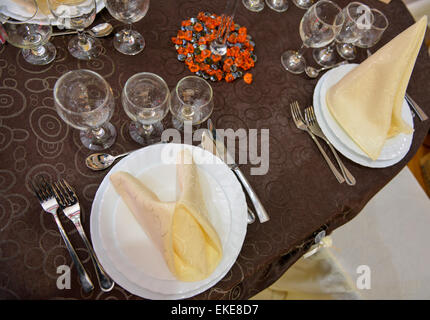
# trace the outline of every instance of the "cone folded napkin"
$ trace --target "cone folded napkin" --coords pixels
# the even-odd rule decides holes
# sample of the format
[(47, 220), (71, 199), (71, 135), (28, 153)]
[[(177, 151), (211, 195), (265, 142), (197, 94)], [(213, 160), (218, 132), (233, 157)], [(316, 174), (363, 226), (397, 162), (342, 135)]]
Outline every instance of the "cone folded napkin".
[(178, 153), (177, 176), (181, 190), (181, 194), (177, 202), (161, 202), (154, 193), (144, 186), (142, 182), (126, 172), (117, 172), (111, 175), (110, 179), (115, 189), (122, 198), (139, 223), (156, 246), (162, 253), (170, 270), (179, 281), (197, 281), (205, 279), (215, 270), (222, 258), (222, 246), (218, 235), (208, 218), (208, 213), (199, 181), (198, 170), (189, 151), (185, 150)]
[(340, 125), (357, 145), (374, 161), (378, 158), (386, 140), (400, 133), (411, 134), (413, 130), (402, 118), (401, 113), (404, 97), (409, 80), (424, 37), (427, 24), (427, 16), (423, 18), (397, 36), (362, 63), (347, 74), (336, 84), (328, 90), (326, 98), (328, 109)]

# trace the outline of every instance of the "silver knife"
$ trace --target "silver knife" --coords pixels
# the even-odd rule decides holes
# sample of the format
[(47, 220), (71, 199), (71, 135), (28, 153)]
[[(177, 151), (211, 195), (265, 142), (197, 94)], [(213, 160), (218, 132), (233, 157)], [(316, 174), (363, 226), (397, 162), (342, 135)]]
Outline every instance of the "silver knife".
[[(241, 171), (238, 166), (232, 159), (225, 147), (223, 143), (219, 140), (213, 139), (212, 133), (208, 130), (204, 130), (202, 136), (202, 146), (207, 150), (219, 156), (230, 168), (234, 172), (244, 188), (248, 195), (255, 209), (256, 214), (259, 219), (260, 223), (266, 222), (270, 219), (268, 214), (264, 208), (260, 200), (245, 176)], [(213, 147), (210, 147), (211, 142)]]

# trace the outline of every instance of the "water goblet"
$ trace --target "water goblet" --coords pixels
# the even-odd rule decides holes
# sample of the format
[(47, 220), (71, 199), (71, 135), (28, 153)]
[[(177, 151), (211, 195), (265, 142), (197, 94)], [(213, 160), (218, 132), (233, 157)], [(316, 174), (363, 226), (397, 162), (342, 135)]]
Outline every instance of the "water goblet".
[(191, 122), (192, 125), (199, 125), (208, 119), (212, 112), (214, 107), (213, 96), (213, 92), (212, 88), (208, 82), (201, 78), (196, 76), (187, 76), (179, 81), (176, 86), (172, 91), (171, 96), (171, 102), (170, 109), (173, 116), (173, 125), (178, 129), (182, 130), (183, 126), (185, 122)]
[(80, 140), (87, 149), (99, 151), (111, 147), (115, 141), (117, 133), (115, 128), (109, 121), (114, 111), (115, 103), (112, 90), (110, 86), (104, 78), (96, 72), (85, 69), (81, 69), (67, 72), (60, 77), (55, 84), (54, 89), (54, 100), (56, 109), (59, 116), (69, 125), (76, 129), (81, 130), (80, 135)]
[(101, 41), (89, 35), (84, 29), (90, 26), (93, 22), (95, 18), (97, 10), (96, 5), (96, 0), (48, 0), (48, 5), (52, 14), (58, 21), (62, 25), (68, 29), (77, 29), (78, 35), (70, 40), (68, 44), (68, 49), (72, 56), (78, 59), (85, 60), (89, 60), (99, 56), (102, 50)]
[(265, 5), (263, 0), (242, 0), (242, 2), (245, 8), (250, 11), (255, 12), (259, 12), (263, 10)]
[(170, 106), (170, 91), (165, 81), (159, 76), (152, 73), (143, 72), (134, 75), (128, 79), (122, 92), (122, 104), (126, 113), (132, 120), (129, 126), (129, 133), (133, 140), (142, 145), (148, 145), (161, 140), (162, 132), (164, 128), (161, 122), (168, 113)]
[(145, 46), (145, 41), (142, 35), (138, 32), (132, 29), (132, 24), (144, 18), (149, 8), (150, 2), (149, 0), (104, 0), (105, 5), (111, 15), (116, 19), (124, 23), (128, 24), (128, 27), (115, 34), (114, 41), (114, 47), (120, 52), (127, 55), (135, 55), (141, 52)]
[(269, 8), (275, 11), (279, 12), (283, 12), (287, 10), (289, 6), (288, 1), (289, 0), (265, 0), (266, 3)]
[(307, 10), (308, 9), (318, 0), (293, 0), (293, 2), (298, 8)]
[(56, 49), (54, 45), (49, 42), (52, 32), (52, 27), (49, 25), (43, 25), (27, 23), (21, 24), (9, 23), (9, 19), (3, 26), (7, 34), (6, 39), (11, 45), (22, 49), (22, 54), (25, 60), (31, 64), (38, 65), (44, 65), (48, 64), (54, 60), (56, 55)]
[(286, 70), (292, 73), (299, 74), (304, 72), (306, 64), (305, 58), (303, 56), (304, 50), (307, 48), (320, 48), (325, 46), (332, 42), (342, 26), (344, 21), (344, 17), (342, 13), (342, 9), (336, 4), (328, 0), (320, 0), (308, 9), (301, 20), (299, 29), (302, 42), (302, 46), (298, 51), (290, 50), (283, 53), (281, 57), (281, 63)]
[(373, 18), (372, 23), (368, 29), (363, 29), (363, 30), (358, 40), (354, 42), (354, 45), (360, 48), (368, 48), (372, 47), (377, 44), (381, 38), (384, 32), (387, 28), (389, 24), (388, 20), (384, 14), (380, 10), (376, 9), (371, 9), (371, 14), (372, 12)]

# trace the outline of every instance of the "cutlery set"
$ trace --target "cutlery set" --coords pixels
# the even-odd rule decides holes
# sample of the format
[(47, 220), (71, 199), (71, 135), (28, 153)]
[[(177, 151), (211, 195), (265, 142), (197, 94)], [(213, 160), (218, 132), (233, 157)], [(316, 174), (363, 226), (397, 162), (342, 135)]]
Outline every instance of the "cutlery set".
[(65, 216), (72, 221), (78, 231), (86, 246), (96, 271), (97, 277), (101, 290), (105, 292), (111, 291), (114, 287), (114, 283), (106, 273), (99, 262), (85, 233), (81, 223), (80, 214), (80, 205), (76, 193), (68, 183), (64, 180), (51, 184), (43, 178), (38, 181), (31, 182), (32, 188), (42, 207), (45, 212), (52, 214), (62, 237), (65, 243), (74, 264), (76, 266), (82, 288), (87, 293), (93, 290), (94, 286), (88, 274), (82, 264), (64, 229), (58, 216), (58, 210), (61, 209)]

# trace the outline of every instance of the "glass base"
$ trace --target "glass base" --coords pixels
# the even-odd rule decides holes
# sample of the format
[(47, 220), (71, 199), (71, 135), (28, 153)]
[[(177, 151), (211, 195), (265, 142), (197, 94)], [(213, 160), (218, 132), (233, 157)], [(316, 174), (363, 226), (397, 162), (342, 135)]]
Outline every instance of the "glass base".
[(326, 47), (323, 48), (313, 49), (313, 57), (317, 64), (324, 67), (330, 67), (336, 64), (336, 53), (334, 49)]
[(242, 2), (246, 9), (253, 12), (259, 12), (263, 10), (264, 8), (264, 2), (261, 0), (242, 0)]
[(163, 132), (164, 128), (163, 123), (159, 122), (152, 124), (151, 129), (147, 130), (143, 127), (143, 125), (137, 122), (131, 122), (129, 126), (129, 134), (133, 140), (141, 145), (150, 145), (161, 141), (161, 136)]
[(114, 47), (120, 52), (127, 55), (135, 55), (139, 53), (144, 49), (145, 45), (145, 41), (142, 35), (139, 32), (126, 28), (115, 34), (114, 41)]
[(112, 146), (116, 140), (117, 134), (115, 127), (111, 123), (107, 122), (98, 130), (103, 130), (101, 134), (100, 133), (101, 137), (97, 137), (95, 133), (91, 131), (81, 131), (80, 136), (81, 141), (85, 147), (91, 150), (98, 151), (106, 149)]
[(215, 40), (210, 43), (210, 49), (212, 54), (217, 55), (224, 56), (227, 52), (227, 45), (222, 43), (220, 43), (216, 40)]
[(356, 58), (356, 48), (353, 44), (339, 43), (336, 47), (337, 51), (341, 57), (347, 60), (352, 60)]
[(55, 47), (52, 43), (48, 42), (47, 43), (43, 45), (36, 49), (22, 49), (22, 54), (25, 60), (29, 63), (35, 65), (44, 65), (48, 64), (54, 60), (56, 56), (56, 49)]
[(284, 12), (288, 9), (289, 5), (288, 4), (288, 0), (265, 0), (267, 6), (271, 9), (278, 12)]
[(284, 68), (288, 71), (292, 73), (297, 74), (303, 73), (306, 65), (306, 62), (303, 56), (300, 56), (297, 51), (289, 50), (283, 53), (281, 57), (281, 62)]
[(313, 5), (315, 1), (313, 0), (293, 0), (293, 2), (298, 8), (307, 10), (308, 9)]
[(76, 58), (82, 60), (89, 60), (97, 57), (101, 54), (102, 50), (102, 46), (100, 40), (89, 36), (85, 36), (86, 42), (85, 44), (81, 43), (78, 37), (75, 37), (70, 40), (68, 45), (68, 49), (71, 55)]

